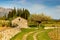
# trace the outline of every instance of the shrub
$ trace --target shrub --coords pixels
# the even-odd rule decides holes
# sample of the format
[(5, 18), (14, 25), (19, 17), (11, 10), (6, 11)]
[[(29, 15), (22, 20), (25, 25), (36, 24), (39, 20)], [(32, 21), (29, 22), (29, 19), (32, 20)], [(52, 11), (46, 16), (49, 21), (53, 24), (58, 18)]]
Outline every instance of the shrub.
[(9, 21), (7, 26), (11, 27), (12, 25), (11, 21)]
[(37, 27), (37, 25), (33, 24), (31, 25), (27, 25), (30, 27)]
[(10, 27), (17, 27), (19, 25), (16, 24), (14, 24)]
[(40, 23), (39, 28), (44, 28), (45, 27), (42, 23), (41, 25)]
[(10, 21), (8, 26), (13, 27), (17, 27), (19, 25), (15, 24), (11, 24), (13, 23)]

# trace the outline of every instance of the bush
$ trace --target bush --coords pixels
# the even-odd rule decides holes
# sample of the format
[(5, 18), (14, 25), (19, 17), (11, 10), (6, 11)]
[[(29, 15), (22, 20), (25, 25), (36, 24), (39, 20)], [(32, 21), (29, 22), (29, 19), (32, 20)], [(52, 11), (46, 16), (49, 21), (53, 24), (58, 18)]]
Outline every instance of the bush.
[(13, 24), (12, 27), (17, 27), (18, 25), (17, 24)]
[(9, 21), (2, 21), (4, 22), (0, 22), (0, 26), (5, 27), (6, 25), (6, 28), (9, 24)]
[(37, 25), (33, 25), (35, 24), (31, 25), (27, 25), (30, 27), (37, 27)]
[(13, 27), (17, 27), (19, 25), (15, 24), (12, 24), (11, 20), (8, 24), (8, 26)]
[(11, 21), (9, 21), (8, 26), (11, 27), (12, 25)]
[(40, 23), (39, 28), (44, 28), (45, 27), (42, 23), (41, 25)]

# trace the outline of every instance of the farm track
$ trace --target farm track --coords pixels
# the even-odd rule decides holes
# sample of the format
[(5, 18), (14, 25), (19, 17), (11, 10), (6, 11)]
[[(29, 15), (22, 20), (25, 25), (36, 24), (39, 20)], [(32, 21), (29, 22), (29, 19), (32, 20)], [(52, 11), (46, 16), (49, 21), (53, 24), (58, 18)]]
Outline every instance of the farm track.
[[(17, 28), (10, 28), (12, 29), (5, 30), (1, 32), (0, 31), (0, 35), (1, 33), (3, 37), (0, 39), (1, 40), (11, 40), (9, 39), (13, 37), (21, 31)], [(27, 40), (27, 37), (32, 34), (33, 34), (33, 39), (36, 40), (37, 40), (37, 37), (36, 36), (40, 33), (45, 32), (43, 30), (41, 31), (37, 31), (39, 30), (35, 31), (37, 30), (33, 31), (32, 31), (23, 35), (22, 40)], [(18, 29), (18, 30), (17, 31), (17, 29)]]
[(44, 31), (39, 32), (38, 29), (37, 31), (33, 31), (28, 33), (23, 36), (22, 40), (27, 40), (28, 36), (32, 34), (33, 34), (33, 39), (36, 40), (38, 39), (36, 37), (39, 33), (44, 32)]
[(33, 36), (34, 40), (37, 40), (37, 38), (36, 38), (39, 33), (43, 32), (45, 31), (40, 31), (42, 32), (36, 32)]
[(30, 32), (24, 35), (22, 39), (22, 40), (26, 40), (29, 35), (35, 32), (35, 31), (31, 32)]

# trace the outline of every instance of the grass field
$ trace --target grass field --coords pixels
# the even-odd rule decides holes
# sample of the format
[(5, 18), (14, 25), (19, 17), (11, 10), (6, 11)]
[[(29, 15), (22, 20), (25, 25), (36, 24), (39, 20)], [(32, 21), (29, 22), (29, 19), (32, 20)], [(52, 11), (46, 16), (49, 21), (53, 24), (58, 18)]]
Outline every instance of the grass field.
[[(22, 40), (22, 37), (26, 34), (30, 32), (33, 32), (33, 33), (28, 35), (26, 39), (27, 40), (34, 40), (33, 36), (37, 31), (38, 33), (37, 37), (36, 35), (37, 40), (51, 40), (49, 36), (48, 37), (48, 33), (50, 30), (39, 29), (31, 28), (29, 29), (20, 29), (23, 31), (19, 33), (12, 38), (10, 39), (13, 40)], [(34, 32), (34, 31), (35, 31), (36, 32)], [(41, 32), (42, 31), (44, 32)]]
[(50, 30), (43, 30), (45, 31), (41, 32), (37, 35), (37, 40), (51, 40), (49, 36), (48, 37), (48, 32), (52, 31)]
[(29, 32), (34, 31), (37, 29), (20, 29), (23, 31), (21, 32), (16, 35), (14, 35), (16, 36), (11, 39), (12, 40), (22, 40), (23, 35)]

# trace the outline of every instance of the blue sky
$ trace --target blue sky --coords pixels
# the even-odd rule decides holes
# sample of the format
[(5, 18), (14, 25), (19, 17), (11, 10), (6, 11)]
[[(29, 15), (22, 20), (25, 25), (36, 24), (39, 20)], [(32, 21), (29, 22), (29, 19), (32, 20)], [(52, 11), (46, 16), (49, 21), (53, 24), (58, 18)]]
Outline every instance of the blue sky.
[(10, 8), (14, 8), (14, 6), (17, 8), (25, 8), (29, 10), (31, 14), (32, 13), (38, 13), (36, 14), (41, 13), (43, 12), (45, 14), (50, 16), (55, 19), (60, 19), (60, 0), (0, 0), (0, 7)]

